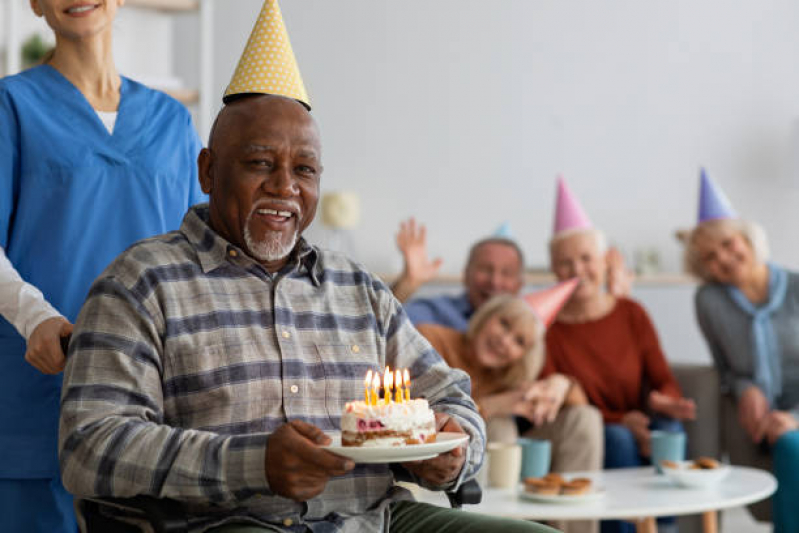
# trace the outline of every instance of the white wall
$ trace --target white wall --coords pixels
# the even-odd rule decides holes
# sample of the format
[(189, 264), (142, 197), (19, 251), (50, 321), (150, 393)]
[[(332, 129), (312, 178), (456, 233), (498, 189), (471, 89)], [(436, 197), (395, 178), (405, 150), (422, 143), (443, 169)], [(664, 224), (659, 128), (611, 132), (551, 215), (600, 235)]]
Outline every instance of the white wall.
[[(323, 132), (325, 167), (324, 190), (351, 189), (361, 194), (363, 221), (355, 235), (359, 258), (376, 271), (394, 271), (400, 264), (392, 238), (399, 220), (413, 214), (429, 225), (431, 248), (445, 259), (445, 271), (459, 273), (468, 244), (508, 219), (533, 265), (546, 264), (544, 243), (550, 234), (555, 175), (562, 172), (590, 215), (631, 257), (637, 248), (657, 247), (666, 271), (679, 269), (679, 248), (672, 233), (694, 222), (698, 166), (704, 165), (727, 192), (740, 212), (765, 224), (778, 260), (799, 267), (799, 251), (792, 231), (799, 219), (793, 208), (799, 198), (799, 4), (793, 0), (748, 2), (711, 0), (606, 0), (481, 1), (477, 0), (335, 0), (282, 1), (281, 5), (297, 58)], [(222, 94), (261, 5), (261, 0), (216, 1), (216, 41), (215, 84)]]

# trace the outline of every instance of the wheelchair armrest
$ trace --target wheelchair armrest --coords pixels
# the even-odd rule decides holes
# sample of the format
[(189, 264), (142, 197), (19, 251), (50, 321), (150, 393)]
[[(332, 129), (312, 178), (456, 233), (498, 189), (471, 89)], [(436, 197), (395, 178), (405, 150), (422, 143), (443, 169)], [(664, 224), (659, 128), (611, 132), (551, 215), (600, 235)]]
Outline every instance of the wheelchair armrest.
[[(92, 523), (104, 523), (113, 518), (104, 513), (100, 512), (102, 508), (120, 510), (130, 516), (143, 518), (147, 521), (156, 533), (187, 533), (189, 524), (180, 502), (166, 498), (160, 499), (147, 496), (136, 496), (131, 498), (109, 498), (84, 500), (83, 509), (87, 524), (87, 529), (92, 532)], [(97, 531), (104, 531), (99, 527)]]
[(452, 508), (460, 508), (465, 504), (477, 504), (481, 502), (482, 498), (482, 491), (480, 486), (476, 479), (471, 479), (462, 484), (456, 492), (447, 492), (448, 499)]

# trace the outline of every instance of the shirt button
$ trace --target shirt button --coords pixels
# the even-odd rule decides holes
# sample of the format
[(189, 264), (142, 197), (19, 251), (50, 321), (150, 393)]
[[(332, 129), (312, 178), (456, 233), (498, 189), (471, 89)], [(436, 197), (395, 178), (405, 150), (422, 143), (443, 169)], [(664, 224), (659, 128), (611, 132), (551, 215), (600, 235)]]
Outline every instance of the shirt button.
[(283, 520), (283, 524), (284, 526), (289, 527), (293, 525), (293, 520), (289, 518), (287, 518)]
[(299, 388), (297, 385), (293, 385), (290, 387), (290, 391), (295, 394), (298, 392)]
[(229, 249), (229, 255), (232, 257), (237, 257), (238, 253), (235, 249), (231, 249), (230, 251)]
[(287, 339), (290, 338), (290, 333), (287, 331), (283, 331), (282, 333), (282, 337)]
[(352, 352), (355, 353), (359, 353), (360, 351), (360, 347), (356, 344), (351, 347)]

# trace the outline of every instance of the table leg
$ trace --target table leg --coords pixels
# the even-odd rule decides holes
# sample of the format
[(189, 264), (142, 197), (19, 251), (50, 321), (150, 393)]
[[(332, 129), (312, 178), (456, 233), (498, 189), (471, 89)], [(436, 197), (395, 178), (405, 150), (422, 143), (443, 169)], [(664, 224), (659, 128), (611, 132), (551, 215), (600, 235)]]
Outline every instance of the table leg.
[(707, 511), (702, 514), (703, 532), (706, 533), (717, 533), (718, 529), (718, 515), (717, 511)]
[(655, 519), (652, 517), (646, 517), (644, 518), (640, 518), (635, 521), (636, 527), (636, 533), (657, 533), (657, 528)]

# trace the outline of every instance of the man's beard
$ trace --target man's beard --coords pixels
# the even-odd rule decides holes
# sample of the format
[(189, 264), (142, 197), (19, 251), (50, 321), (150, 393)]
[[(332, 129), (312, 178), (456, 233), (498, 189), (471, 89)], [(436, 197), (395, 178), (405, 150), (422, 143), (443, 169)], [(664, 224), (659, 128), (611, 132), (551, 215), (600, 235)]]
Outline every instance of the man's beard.
[(245, 223), (244, 240), (251, 254), (260, 261), (269, 262), (280, 260), (288, 256), (294, 248), (298, 239), (298, 232), (296, 229), (289, 235), (284, 238), (284, 234), (280, 232), (268, 230), (261, 241), (256, 240), (252, 234), (250, 228), (250, 224), (255, 213), (254, 209), (248, 217)]

